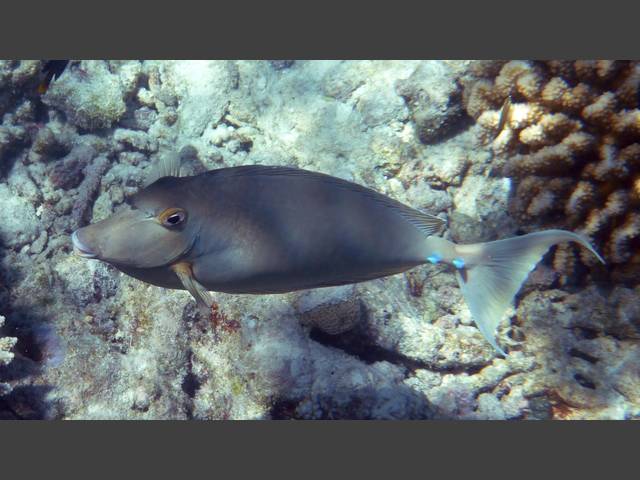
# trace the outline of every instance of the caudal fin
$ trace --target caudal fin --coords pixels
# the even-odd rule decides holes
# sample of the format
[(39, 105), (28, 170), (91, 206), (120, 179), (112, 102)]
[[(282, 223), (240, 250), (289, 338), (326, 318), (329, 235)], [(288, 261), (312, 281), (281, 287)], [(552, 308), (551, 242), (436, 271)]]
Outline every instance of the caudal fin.
[(502, 354), (507, 355), (497, 343), (495, 337), (496, 330), (507, 309), (527, 277), (550, 247), (558, 243), (569, 241), (578, 243), (589, 250), (603, 263), (605, 262), (584, 237), (568, 231), (558, 230), (547, 230), (512, 238), (490, 242), (470, 245), (456, 245), (456, 251), (464, 262), (462, 267), (456, 273), (460, 287), (477, 327), (494, 348)]

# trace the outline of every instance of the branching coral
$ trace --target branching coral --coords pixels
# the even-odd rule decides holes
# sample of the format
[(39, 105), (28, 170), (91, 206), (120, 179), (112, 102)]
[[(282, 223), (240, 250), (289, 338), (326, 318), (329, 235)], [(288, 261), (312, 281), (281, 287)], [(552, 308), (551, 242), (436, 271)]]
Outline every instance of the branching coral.
[(78, 189), (78, 196), (75, 201), (72, 213), (72, 220), (74, 228), (81, 226), (86, 219), (95, 198), (100, 187), (101, 178), (104, 173), (110, 166), (109, 159), (105, 156), (99, 156), (90, 164), (85, 169), (85, 177)]
[[(517, 185), (513, 196), (512, 213), (524, 224), (534, 229), (541, 226), (570, 228), (588, 236), (603, 253), (617, 278), (637, 282), (640, 277), (640, 216), (637, 211), (640, 204), (640, 62), (598, 60), (600, 61), (478, 62), (474, 67), (475, 76), (466, 85), (464, 95), (466, 109), (481, 127), (481, 140), (491, 144), (496, 155), (497, 171), (516, 180)], [(571, 247), (558, 248), (554, 262), (569, 275), (578, 262)], [(503, 121), (502, 131), (498, 131), (505, 101), (509, 98), (512, 104)], [(578, 260), (588, 265), (593, 261), (586, 256)]]
[[(12, 360), (14, 355), (10, 351), (16, 343), (17, 339), (12, 337), (0, 337), (0, 366), (3, 366), (7, 364)], [(9, 384), (0, 382), (0, 396), (4, 395), (10, 392), (11, 388)], [(0, 327), (2, 327), (6, 318), (0, 315)]]

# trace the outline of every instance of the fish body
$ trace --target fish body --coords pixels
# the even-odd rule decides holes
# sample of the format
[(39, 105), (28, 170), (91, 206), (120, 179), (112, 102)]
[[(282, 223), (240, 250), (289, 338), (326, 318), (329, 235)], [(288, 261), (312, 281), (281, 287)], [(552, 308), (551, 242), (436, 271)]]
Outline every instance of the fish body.
[(512, 102), (511, 97), (509, 94), (505, 99), (502, 106), (500, 111), (497, 130), (496, 137), (499, 136), (507, 124), (511, 117), (511, 112)]
[(44, 73), (44, 78), (38, 86), (38, 92), (43, 95), (48, 89), (51, 82), (61, 76), (67, 67), (70, 61), (68, 60), (49, 60), (44, 63), (42, 70), (42, 73)]
[(79, 255), (109, 262), (126, 274), (160, 287), (189, 290), (200, 305), (211, 305), (210, 291), (257, 294), (278, 293), (359, 282), (399, 273), (426, 263), (444, 263), (452, 266), (478, 326), (487, 339), (502, 353), (494, 338), (495, 329), (526, 277), (550, 246), (561, 241), (576, 241), (593, 251), (585, 240), (569, 231), (553, 230), (495, 242), (459, 246), (437, 235), (444, 225), (444, 219), (421, 212), (368, 188), (324, 174), (286, 167), (243, 166), (215, 170), (194, 176), (180, 177), (172, 166), (173, 175), (162, 176), (133, 197), (128, 207), (105, 220), (79, 229), (73, 235), (73, 242)]
[[(424, 228), (436, 230), (445, 222), (441, 219), (424, 214), (365, 187), (323, 174), (293, 168), (249, 166), (216, 170), (189, 177), (163, 177), (132, 200), (133, 207), (154, 214), (169, 205), (187, 209), (190, 224), (186, 242), (178, 248), (180, 261), (189, 263), (197, 280), (209, 290), (231, 293), (280, 293), (303, 289), (352, 283), (401, 272), (424, 263), (428, 253), (425, 238)], [(182, 288), (170, 266), (177, 255), (169, 255), (156, 265), (144, 264), (133, 258), (120, 262), (114, 258), (111, 262), (126, 273), (158, 286), (173, 288)], [(421, 230), (410, 222), (422, 220), (428, 225)], [(92, 227), (77, 234), (83, 242), (92, 243), (84, 238)], [(139, 249), (131, 252), (143, 256)]]

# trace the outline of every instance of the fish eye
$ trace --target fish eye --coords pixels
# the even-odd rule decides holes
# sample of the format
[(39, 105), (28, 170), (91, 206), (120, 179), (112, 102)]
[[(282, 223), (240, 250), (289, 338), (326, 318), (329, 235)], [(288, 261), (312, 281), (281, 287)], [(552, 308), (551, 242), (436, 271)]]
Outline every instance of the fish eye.
[(163, 211), (159, 216), (160, 223), (167, 227), (174, 227), (179, 225), (183, 223), (186, 219), (186, 211), (179, 208), (170, 208)]
[(181, 212), (177, 212), (168, 217), (165, 221), (167, 223), (171, 225), (176, 225), (181, 222), (182, 222), (184, 217), (182, 213)]

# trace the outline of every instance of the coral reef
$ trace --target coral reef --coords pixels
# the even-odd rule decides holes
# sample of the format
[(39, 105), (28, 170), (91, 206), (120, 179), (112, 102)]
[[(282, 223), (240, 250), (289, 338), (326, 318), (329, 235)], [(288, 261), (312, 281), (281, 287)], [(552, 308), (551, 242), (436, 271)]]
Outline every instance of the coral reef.
[(398, 80), (396, 90), (404, 99), (411, 112), (412, 119), (415, 124), (420, 141), (427, 144), (436, 141), (442, 141), (446, 136), (451, 135), (464, 124), (463, 119), (463, 110), (460, 100), (461, 92), (456, 82), (454, 73), (443, 64), (436, 64), (442, 71), (441, 75), (449, 76), (448, 80), (443, 79), (444, 83), (448, 88), (442, 88), (438, 90), (424, 88), (423, 79), (428, 75), (432, 74), (432, 70), (437, 67), (432, 64), (425, 63), (421, 65), (406, 79)]
[(31, 204), (22, 197), (17, 195), (8, 185), (0, 184), (0, 207), (3, 211), (12, 213), (4, 222), (0, 222), (0, 240), (4, 246), (11, 248), (18, 248), (34, 241), (37, 237), (39, 233), (37, 216), (36, 211)]
[[(66, 81), (57, 81), (52, 84), (43, 99), (46, 104), (63, 112), (70, 123), (79, 128), (89, 131), (109, 127), (123, 116), (126, 110), (123, 85), (127, 79), (110, 73), (108, 65), (102, 61), (84, 61), (81, 68), (69, 68), (63, 75), (67, 76)], [(124, 72), (123, 77), (128, 73)]]
[[(14, 355), (11, 351), (17, 340), (16, 338), (12, 337), (0, 337), (0, 367), (7, 365), (12, 360)], [(5, 395), (11, 392), (11, 386), (8, 384), (0, 381), (0, 396)], [(3, 327), (5, 320), (4, 316), (0, 315), (0, 329)]]
[[(209, 316), (198, 313), (188, 292), (160, 289), (122, 274), (108, 264), (73, 256), (69, 235), (78, 225), (106, 218), (143, 185), (150, 165), (168, 151), (180, 151), (186, 174), (244, 164), (291, 165), (332, 174), (374, 188), (416, 208), (449, 218), (448, 238), (466, 243), (514, 235), (522, 221), (508, 215), (512, 197), (510, 180), (489, 174), (496, 166), (496, 152), (504, 151), (505, 169), (515, 155), (534, 155), (546, 146), (522, 147), (513, 122), (524, 115), (523, 100), (515, 94), (512, 119), (494, 145), (477, 145), (477, 135), (495, 136), (495, 129), (472, 126), (464, 114), (459, 91), (469, 71), (483, 67), (489, 92), (505, 63), (356, 61), (273, 61), (81, 61), (67, 69), (42, 98), (37, 93), (41, 62), (0, 62), (0, 208), (10, 213), (0, 225), (0, 303), (5, 320), (2, 353), (16, 340), (13, 362), (0, 366), (0, 379), (13, 387), (0, 400), (0, 418), (127, 419), (383, 418), (639, 418), (640, 387), (637, 383), (638, 289), (614, 284), (608, 292), (592, 286), (569, 288), (558, 283), (558, 271), (543, 264), (532, 273), (499, 333), (502, 345), (511, 345), (508, 358), (500, 360), (475, 327), (452, 274), (441, 266), (423, 266), (411, 272), (356, 285), (279, 295), (213, 295), (216, 305)], [(600, 140), (600, 132), (577, 113), (564, 113), (570, 120), (552, 117), (539, 125), (563, 133), (578, 121), (582, 127), (564, 136), (576, 144), (585, 132)], [(477, 108), (478, 116), (495, 117), (502, 101), (491, 98)], [(613, 213), (628, 199), (616, 196), (599, 206)], [(614, 238), (622, 245), (633, 240), (631, 224)], [(615, 64), (610, 78), (628, 73), (629, 64)], [(598, 83), (597, 76), (583, 82), (595, 91), (611, 82)], [(552, 64), (524, 63), (539, 72)], [(534, 143), (535, 129), (523, 134)], [(631, 126), (632, 115), (620, 122)]]
[[(465, 102), (467, 111), (481, 127), (481, 137), (491, 144), (496, 156), (496, 165), (502, 174), (517, 180), (510, 211), (528, 229), (555, 226), (572, 229), (588, 236), (603, 253), (606, 260), (612, 265), (613, 279), (636, 283), (640, 281), (640, 163), (640, 62), (601, 60), (597, 61), (495, 62), (480, 62), (474, 66), (476, 75), (466, 83)], [(568, 276), (576, 274), (578, 258), (574, 247), (559, 247), (554, 258), (554, 264)], [(502, 106), (508, 97), (512, 104), (503, 121), (504, 127), (500, 132)], [(579, 261), (593, 266), (593, 259), (581, 254)]]
[(92, 161), (84, 170), (85, 177), (78, 189), (78, 196), (74, 203), (71, 217), (73, 228), (77, 228), (86, 223), (86, 217), (90, 210), (94, 199), (96, 197), (99, 190), (103, 175), (109, 166), (109, 159), (105, 156), (99, 156)]

